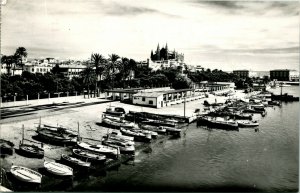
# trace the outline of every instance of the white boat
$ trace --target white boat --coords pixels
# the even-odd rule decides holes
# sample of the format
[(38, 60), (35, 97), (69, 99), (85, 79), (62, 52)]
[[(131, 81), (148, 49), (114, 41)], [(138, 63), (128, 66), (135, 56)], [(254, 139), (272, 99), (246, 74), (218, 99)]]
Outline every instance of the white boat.
[(109, 134), (108, 134), (102, 137), (105, 139), (109, 139), (117, 141), (131, 145), (135, 145), (135, 141), (134, 143), (133, 138), (134, 137), (129, 137), (132, 138), (132, 140), (129, 140), (122, 137), (128, 137), (130, 136), (116, 135), (115, 135), (111, 133)]
[(89, 168), (91, 166), (91, 162), (81, 161), (83, 160), (78, 159), (68, 155), (62, 154), (61, 156), (61, 160), (62, 160), (70, 164), (72, 164), (72, 166), (81, 166), (79, 167)]
[(1, 185), (0, 186), (0, 192), (13, 192), (13, 191)]
[(106, 156), (102, 154), (88, 151), (87, 150), (77, 149), (73, 149), (73, 155), (80, 158), (80, 159), (87, 160), (88, 160), (94, 163), (95, 162), (100, 163), (104, 163), (106, 160)]
[(104, 154), (108, 156), (113, 156), (111, 157), (117, 158), (120, 153), (120, 152), (119, 148), (110, 147), (105, 145), (98, 144), (96, 145), (90, 144), (86, 142), (84, 142), (80, 141), (82, 142), (77, 142), (77, 146), (83, 149), (89, 150), (90, 151), (99, 153)]
[(121, 119), (119, 120), (116, 118), (103, 117), (102, 120), (102, 122), (108, 125), (116, 127), (128, 127), (130, 128), (134, 127), (134, 123), (132, 122), (125, 121)]
[(121, 116), (125, 114), (126, 113), (124, 109), (125, 108), (119, 107), (115, 107), (111, 106), (107, 108), (106, 107), (106, 111), (105, 113), (114, 115)]
[(255, 127), (259, 126), (259, 123), (256, 121), (237, 121), (239, 127)]
[(151, 134), (146, 134), (141, 132), (137, 130), (129, 129), (121, 127), (120, 130), (123, 135), (131, 136), (135, 138), (133, 139), (137, 141), (150, 142), (152, 138)]
[(35, 183), (40, 184), (42, 179), (42, 175), (39, 173), (35, 171), (25, 167), (20, 166), (16, 166), (12, 165), (10, 170), (12, 175), (19, 180), (24, 182)]
[(71, 167), (55, 162), (51, 162), (45, 161), (44, 164), (44, 168), (50, 173), (55, 174), (53, 175), (64, 176), (72, 176), (73, 174), (73, 169)]
[(166, 129), (161, 126), (155, 126), (143, 124), (139, 124), (139, 127), (142, 129), (156, 132), (162, 134), (166, 134)]
[(135, 150), (135, 149), (134, 145), (126, 143), (111, 139), (106, 139), (102, 141), (103, 144), (111, 147), (119, 148), (121, 153), (123, 153), (134, 154)]

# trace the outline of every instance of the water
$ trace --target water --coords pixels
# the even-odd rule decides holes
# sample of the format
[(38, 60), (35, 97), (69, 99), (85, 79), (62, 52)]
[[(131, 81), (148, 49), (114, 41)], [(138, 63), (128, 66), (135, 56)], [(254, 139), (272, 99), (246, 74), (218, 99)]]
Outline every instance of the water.
[[(290, 103), (283, 103), (282, 107), (267, 108), (267, 115), (263, 118), (258, 115), (254, 118), (259, 120), (260, 124), (258, 133), (253, 129), (241, 129), (238, 131), (208, 130), (203, 127), (198, 127), (194, 124), (189, 125), (185, 135), (183, 134), (181, 138), (165, 140), (160, 143), (150, 145), (152, 151), (142, 152), (136, 156), (135, 161), (131, 164), (123, 165), (116, 171), (111, 171), (107, 173), (105, 177), (94, 177), (81, 184), (74, 187), (74, 191), (272, 191), (298, 191), (298, 184), (299, 130), (298, 132), (299, 124), (298, 120), (299, 116), (299, 102), (294, 102)], [(285, 92), (299, 96), (299, 88), (295, 86), (284, 88)]]

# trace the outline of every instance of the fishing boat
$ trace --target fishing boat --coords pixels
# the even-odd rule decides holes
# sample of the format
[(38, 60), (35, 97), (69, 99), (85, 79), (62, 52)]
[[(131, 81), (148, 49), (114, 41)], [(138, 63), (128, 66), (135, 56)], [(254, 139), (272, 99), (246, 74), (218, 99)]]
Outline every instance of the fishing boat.
[(25, 167), (12, 165), (10, 171), (11, 173), (14, 177), (23, 182), (33, 183), (40, 184), (42, 179), (42, 175), (39, 173), (35, 171)]
[(256, 121), (237, 121), (239, 127), (255, 127), (259, 126), (259, 123)]
[(59, 126), (54, 126), (43, 124), (41, 124), (40, 127), (46, 129), (51, 130), (51, 131), (65, 134), (72, 135), (75, 137), (79, 134), (77, 132), (65, 127)]
[(0, 154), (3, 155), (12, 155), (13, 153), (14, 148), (14, 144), (11, 142), (7, 140), (1, 139), (0, 140)]
[(173, 122), (168, 122), (161, 120), (157, 120), (149, 119), (146, 121), (142, 121), (141, 123), (146, 125), (159, 126), (174, 127), (176, 127), (177, 124)]
[(134, 127), (134, 123), (132, 122), (130, 122), (120, 119), (108, 117), (107, 116), (102, 118), (102, 122), (110, 126), (117, 127), (117, 128), (122, 127), (126, 127), (130, 128)]
[(74, 157), (68, 155), (62, 154), (61, 157), (61, 161), (65, 162), (73, 166), (80, 167), (89, 168), (91, 166), (91, 162), (89, 162), (83, 161)]
[(21, 143), (19, 146), (19, 152), (25, 156), (39, 158), (43, 158), (44, 156), (44, 149), (32, 144), (27, 144)]
[(77, 146), (80, 148), (94, 152), (103, 154), (107, 156), (109, 156), (113, 158), (118, 158), (120, 152), (119, 148), (116, 148), (104, 145), (99, 144), (95, 145), (85, 142), (79, 141), (81, 142), (77, 142)]
[(110, 139), (124, 143), (127, 143), (131, 145), (135, 145), (134, 139), (133, 137), (125, 136), (121, 134), (117, 135), (112, 133), (110, 133), (105, 135), (104, 134), (103, 139)]
[(166, 133), (173, 135), (180, 135), (181, 133), (181, 129), (180, 128), (172, 127), (163, 126), (164, 129), (166, 129)]
[(51, 162), (45, 161), (44, 163), (44, 167), (49, 173), (59, 176), (73, 176), (73, 169), (71, 167), (55, 162)]
[(235, 121), (227, 121), (223, 119), (224, 120), (217, 119), (212, 117), (202, 116), (203, 117), (198, 117), (197, 122), (198, 125), (204, 125), (210, 127), (218, 128), (228, 130), (238, 130), (238, 123)]
[(160, 126), (155, 126), (143, 124), (139, 124), (139, 127), (142, 129), (156, 132), (160, 134), (166, 134), (166, 129), (164, 127)]
[(69, 134), (71, 133), (59, 132), (64, 130), (56, 131), (50, 130), (46, 128), (38, 128), (38, 130), (36, 131), (38, 135), (38, 137), (51, 143), (58, 143), (62, 144), (75, 143), (77, 140), (77, 135)]
[(137, 129), (136, 128), (132, 130), (137, 131), (143, 133), (147, 135), (148, 134), (150, 134), (152, 139), (156, 139), (158, 137), (158, 133), (154, 131), (149, 130)]
[(125, 108), (119, 107), (115, 107), (111, 106), (107, 108), (106, 109), (105, 113), (108, 114), (120, 116), (124, 115), (126, 113), (124, 109)]
[(106, 160), (106, 156), (102, 154), (88, 151), (87, 150), (77, 149), (73, 149), (72, 151), (74, 156), (75, 156), (81, 159), (90, 161), (91, 162), (96, 163), (94, 162), (99, 163), (104, 163)]
[(150, 142), (152, 138), (151, 134), (145, 134), (139, 131), (126, 128), (121, 127), (120, 130), (123, 135), (125, 135), (129, 136), (134, 137), (134, 139), (135, 141)]
[(115, 140), (108, 138), (110, 139), (104, 139), (102, 142), (102, 144), (112, 147), (118, 148), (120, 149), (120, 153), (129, 154), (134, 154), (135, 150), (135, 149), (134, 145), (127, 143), (122, 142)]

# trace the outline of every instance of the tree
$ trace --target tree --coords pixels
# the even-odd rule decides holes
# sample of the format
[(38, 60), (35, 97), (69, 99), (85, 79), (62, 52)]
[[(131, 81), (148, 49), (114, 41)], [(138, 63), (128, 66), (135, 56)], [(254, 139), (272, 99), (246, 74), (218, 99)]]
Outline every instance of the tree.
[(8, 56), (4, 55), (1, 57), (1, 62), (2, 64), (6, 64), (7, 73), (10, 77), (11, 73), (11, 70), (12, 66), (15, 62), (15, 56), (13, 55)]
[(14, 56), (16, 57), (17, 63), (22, 69), (22, 73), (24, 70), (23, 57), (27, 57), (27, 53), (26, 48), (22, 47), (18, 47), (20, 48), (17, 48), (15, 53)]
[(87, 93), (89, 99), (90, 95), (89, 97), (90, 92), (90, 85), (92, 84), (94, 76), (94, 72), (92, 68), (90, 66), (86, 66), (88, 67), (82, 71), (83, 80), (83, 84), (87, 87)]
[(129, 59), (127, 58), (123, 58), (125, 57), (121, 58), (121, 62), (119, 66), (120, 71), (121, 75), (121, 80), (123, 83), (123, 88), (125, 88), (125, 82), (126, 76), (127, 78), (130, 72), (129, 65)]
[(119, 67), (119, 61), (118, 61), (120, 57), (116, 54), (113, 54), (109, 55), (109, 61), (107, 71), (108, 69), (108, 75), (111, 75), (112, 84), (112, 88), (114, 88), (114, 78), (116, 69), (120, 68)]
[(96, 91), (97, 93), (97, 97), (99, 96), (99, 92), (98, 83), (101, 79), (101, 77), (105, 69), (106, 59), (100, 54), (96, 53), (91, 55), (91, 61), (93, 65), (95, 68), (96, 77), (95, 82), (95, 93), (94, 97), (96, 97)]

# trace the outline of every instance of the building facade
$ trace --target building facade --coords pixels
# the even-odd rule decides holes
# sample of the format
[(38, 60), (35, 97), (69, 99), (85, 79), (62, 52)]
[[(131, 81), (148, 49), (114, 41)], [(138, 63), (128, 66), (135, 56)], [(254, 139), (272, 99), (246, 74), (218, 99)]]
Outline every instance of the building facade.
[(270, 78), (271, 80), (284, 81), (299, 81), (299, 72), (295, 70), (283, 69), (279, 69), (275, 70), (271, 70), (270, 73)]

